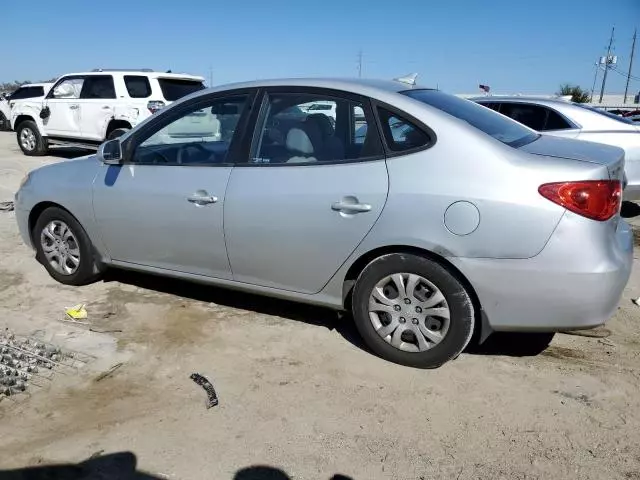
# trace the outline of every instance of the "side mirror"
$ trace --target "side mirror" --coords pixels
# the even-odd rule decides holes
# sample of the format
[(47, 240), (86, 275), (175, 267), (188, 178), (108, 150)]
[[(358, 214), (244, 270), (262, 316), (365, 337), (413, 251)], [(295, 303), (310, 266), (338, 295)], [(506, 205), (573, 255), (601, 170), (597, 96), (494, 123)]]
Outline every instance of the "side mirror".
[(110, 165), (117, 165), (121, 164), (123, 160), (122, 155), (122, 148), (121, 143), (119, 139), (114, 139), (105, 142), (101, 144), (98, 150), (97, 155), (98, 160), (105, 164)]

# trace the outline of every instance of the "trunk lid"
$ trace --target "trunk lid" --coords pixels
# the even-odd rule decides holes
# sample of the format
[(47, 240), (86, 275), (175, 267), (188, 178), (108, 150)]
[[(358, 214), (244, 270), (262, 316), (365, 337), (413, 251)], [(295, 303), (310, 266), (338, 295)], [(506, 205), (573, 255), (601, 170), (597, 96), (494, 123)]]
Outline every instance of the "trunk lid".
[(582, 161), (605, 166), (609, 174), (610, 179), (617, 179), (626, 184), (626, 180), (624, 172), (625, 153), (623, 149), (607, 145), (587, 141), (556, 137), (548, 135), (541, 135), (538, 139), (519, 148), (520, 150), (531, 154), (551, 157), (564, 158), (573, 160)]

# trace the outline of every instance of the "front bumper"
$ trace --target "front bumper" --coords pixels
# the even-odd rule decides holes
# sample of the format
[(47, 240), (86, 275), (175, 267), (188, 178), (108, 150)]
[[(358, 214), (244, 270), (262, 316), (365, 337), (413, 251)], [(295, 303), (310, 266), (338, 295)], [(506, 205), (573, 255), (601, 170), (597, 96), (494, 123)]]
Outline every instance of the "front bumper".
[(454, 263), (473, 285), (492, 329), (498, 331), (553, 331), (592, 328), (603, 324), (614, 314), (630, 275), (633, 259), (633, 235), (628, 223), (616, 218), (604, 223), (591, 221), (570, 213), (566, 213), (543, 251), (535, 257), (523, 260), (469, 259), (454, 259)]
[(20, 235), (24, 243), (28, 246), (35, 249), (34, 245), (32, 244), (31, 235), (29, 229), (29, 219), (30, 211), (25, 207), (21, 193), (23, 192), (20, 188), (14, 197), (15, 215)]

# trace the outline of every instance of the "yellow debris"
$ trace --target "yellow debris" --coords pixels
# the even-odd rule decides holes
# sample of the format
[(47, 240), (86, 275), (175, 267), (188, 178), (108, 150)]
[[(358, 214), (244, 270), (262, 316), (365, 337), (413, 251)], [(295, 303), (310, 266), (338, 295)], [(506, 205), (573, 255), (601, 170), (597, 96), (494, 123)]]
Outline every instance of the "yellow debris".
[(88, 314), (85, 308), (85, 304), (79, 304), (67, 309), (65, 312), (67, 316), (74, 320), (79, 320), (86, 319)]

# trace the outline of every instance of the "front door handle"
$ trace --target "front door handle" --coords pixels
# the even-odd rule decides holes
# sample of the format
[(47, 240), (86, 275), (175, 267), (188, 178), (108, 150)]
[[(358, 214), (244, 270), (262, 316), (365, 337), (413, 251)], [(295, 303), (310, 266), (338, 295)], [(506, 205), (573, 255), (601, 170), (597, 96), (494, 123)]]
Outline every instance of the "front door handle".
[(77, 104), (71, 104), (69, 108), (73, 110), (78, 109), (79, 107), (79, 105)]
[(216, 203), (218, 201), (218, 197), (209, 195), (205, 192), (200, 192), (200, 191), (186, 198), (188, 201), (197, 205), (204, 205)]
[(345, 197), (343, 200), (336, 202), (331, 205), (332, 210), (337, 211), (348, 214), (357, 213), (362, 213), (371, 211), (372, 207), (370, 204), (362, 203), (358, 202), (357, 198), (353, 197)]
[(109, 110), (112, 108), (109, 106), (103, 106), (102, 109), (105, 110)]

